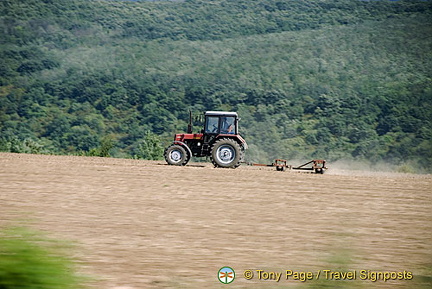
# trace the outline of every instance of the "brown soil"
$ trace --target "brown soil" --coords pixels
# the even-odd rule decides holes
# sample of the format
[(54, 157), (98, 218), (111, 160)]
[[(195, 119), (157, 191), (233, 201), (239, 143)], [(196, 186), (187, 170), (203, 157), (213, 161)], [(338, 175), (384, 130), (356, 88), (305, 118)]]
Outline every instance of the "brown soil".
[[(220, 288), (318, 288), (340, 286), (344, 288), (414, 288), (423, 285), (428, 288), (432, 271), (432, 176), (384, 173), (336, 172), (331, 169), (324, 175), (293, 172), (278, 172), (274, 169), (242, 166), (237, 169), (216, 169), (208, 164), (196, 164), (183, 167), (168, 166), (161, 162), (104, 158), (10, 154), (2, 153), (0, 157), (0, 226), (15, 225), (25, 219), (30, 219), (29, 226), (49, 233), (52, 238), (75, 241), (74, 257), (78, 260), (82, 272), (95, 278), (88, 284), (92, 288)], [(280, 272), (287, 270), (308, 271), (328, 270), (336, 271), (340, 269), (357, 271), (356, 281), (326, 281), (322, 271), (320, 279), (303, 282), (282, 278), (280, 282), (257, 280), (257, 270)], [(359, 270), (400, 272), (409, 271), (415, 276), (412, 280), (382, 281), (360, 280)], [(217, 279), (218, 270), (224, 266), (230, 266), (236, 271), (237, 277), (233, 283), (224, 286)], [(253, 269), (256, 277), (252, 280), (245, 280), (242, 273), (247, 269)]]

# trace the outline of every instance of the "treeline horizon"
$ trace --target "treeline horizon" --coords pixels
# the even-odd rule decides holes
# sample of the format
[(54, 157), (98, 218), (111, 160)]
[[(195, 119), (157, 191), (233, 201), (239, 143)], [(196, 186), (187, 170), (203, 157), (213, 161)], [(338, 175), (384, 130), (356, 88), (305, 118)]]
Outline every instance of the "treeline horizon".
[(322, 158), (328, 161), (349, 160), (373, 164), (386, 163), (407, 172), (432, 172), (432, 1), (278, 1), (214, 0), (158, 1), (4, 0), (0, 5), (0, 151), (60, 154), (77, 154), (150, 159), (162, 158), (161, 148), (169, 144), (174, 133), (185, 132), (190, 109), (196, 116), (207, 110), (237, 111), (241, 118), (240, 131), (250, 146), (245, 159), (250, 162), (270, 162), (276, 158), (303, 160)]

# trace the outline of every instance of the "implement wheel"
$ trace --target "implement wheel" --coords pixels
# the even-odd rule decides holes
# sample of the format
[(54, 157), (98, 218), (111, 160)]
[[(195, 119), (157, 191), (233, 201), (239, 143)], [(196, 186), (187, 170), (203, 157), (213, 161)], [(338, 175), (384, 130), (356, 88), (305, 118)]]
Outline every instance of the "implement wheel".
[(235, 168), (239, 166), (242, 158), (242, 151), (238, 143), (232, 139), (221, 139), (216, 141), (212, 147), (211, 154), (211, 160), (215, 167), (230, 168)]
[(278, 171), (282, 171), (282, 172), (286, 170), (286, 167), (284, 166), (276, 166), (276, 170)]

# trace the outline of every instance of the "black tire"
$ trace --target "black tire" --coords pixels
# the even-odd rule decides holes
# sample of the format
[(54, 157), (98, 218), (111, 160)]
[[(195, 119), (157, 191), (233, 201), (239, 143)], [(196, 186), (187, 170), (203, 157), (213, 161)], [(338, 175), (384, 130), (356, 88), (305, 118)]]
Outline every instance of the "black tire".
[(316, 174), (324, 174), (324, 170), (321, 168), (316, 168), (315, 171)]
[(281, 172), (285, 171), (286, 167), (284, 166), (276, 166), (276, 170), (279, 171), (283, 171)]
[(173, 144), (167, 148), (164, 153), (164, 155), (166, 162), (170, 165), (172, 165), (183, 166), (187, 164), (190, 158), (189, 154), (183, 146), (175, 144)]
[(212, 147), (210, 156), (212, 162), (215, 167), (230, 168), (235, 168), (240, 165), (240, 161), (243, 157), (243, 154), (239, 144), (235, 140), (231, 139), (220, 139), (215, 142)]

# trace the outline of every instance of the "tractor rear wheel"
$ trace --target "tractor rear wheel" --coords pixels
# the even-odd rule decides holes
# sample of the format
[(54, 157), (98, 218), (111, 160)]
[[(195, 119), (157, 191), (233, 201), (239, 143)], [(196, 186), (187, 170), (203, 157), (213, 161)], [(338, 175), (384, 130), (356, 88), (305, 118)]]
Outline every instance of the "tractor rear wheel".
[(166, 162), (170, 165), (174, 165), (183, 166), (187, 164), (190, 158), (186, 150), (183, 146), (175, 144), (173, 144), (167, 148), (164, 153), (164, 155)]
[(215, 167), (230, 168), (235, 168), (239, 166), (242, 158), (242, 151), (239, 144), (235, 140), (231, 139), (221, 139), (216, 141), (212, 147), (210, 156), (211, 160)]

